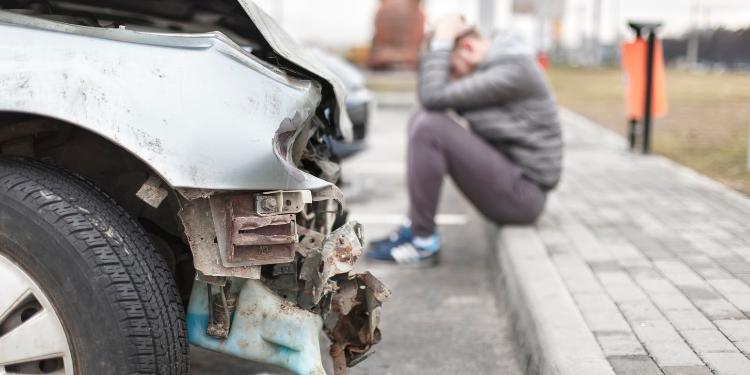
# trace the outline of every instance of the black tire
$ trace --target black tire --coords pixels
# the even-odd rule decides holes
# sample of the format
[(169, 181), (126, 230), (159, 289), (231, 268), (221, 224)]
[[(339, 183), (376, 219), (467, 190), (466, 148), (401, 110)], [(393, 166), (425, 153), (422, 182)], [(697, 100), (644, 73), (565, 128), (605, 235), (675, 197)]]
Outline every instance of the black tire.
[(64, 326), (71, 350), (76, 374), (92, 375), (115, 374), (187, 374), (188, 362), (183, 308), (173, 277), (145, 231), (116, 203), (88, 181), (58, 168), (23, 158), (0, 157), (0, 251), (16, 261), (35, 279), (55, 307)]

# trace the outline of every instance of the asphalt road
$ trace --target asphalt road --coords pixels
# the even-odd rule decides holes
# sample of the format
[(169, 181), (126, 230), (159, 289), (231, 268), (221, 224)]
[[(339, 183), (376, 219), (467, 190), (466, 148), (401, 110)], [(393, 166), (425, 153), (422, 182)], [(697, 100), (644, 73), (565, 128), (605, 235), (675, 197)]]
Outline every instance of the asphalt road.
[[(443, 190), (439, 220), (444, 249), (440, 266), (428, 269), (404, 269), (386, 265), (363, 262), (359, 269), (369, 269), (392, 289), (394, 297), (383, 306), (382, 340), (371, 357), (351, 370), (351, 374), (522, 374), (513, 343), (507, 306), (503, 296), (494, 286), (495, 273), (483, 221), (449, 182)], [(367, 237), (373, 239), (385, 235), (399, 224), (407, 209), (404, 169), (406, 142), (406, 124), (415, 107), (409, 97), (384, 96), (375, 121), (368, 136), (370, 149), (344, 164), (344, 173), (350, 185), (346, 189), (352, 217), (365, 225)], [(195, 349), (191, 373), (196, 375), (253, 374), (287, 374), (281, 371)]]

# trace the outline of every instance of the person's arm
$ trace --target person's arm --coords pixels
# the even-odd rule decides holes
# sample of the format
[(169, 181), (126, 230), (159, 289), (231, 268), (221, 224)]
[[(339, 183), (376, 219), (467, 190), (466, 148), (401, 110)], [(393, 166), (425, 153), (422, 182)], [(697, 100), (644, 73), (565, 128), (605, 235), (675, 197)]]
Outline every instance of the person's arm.
[(451, 80), (451, 49), (439, 48), (427, 52), (422, 59), (418, 80), (418, 93), (421, 104), (427, 110), (438, 110), (453, 109), (457, 111), (461, 111), (502, 104), (521, 94), (525, 91), (524, 77), (527, 73), (524, 68), (523, 61), (516, 59), (511, 59), (500, 65), (496, 65), (482, 71), (478, 71), (458, 80)]

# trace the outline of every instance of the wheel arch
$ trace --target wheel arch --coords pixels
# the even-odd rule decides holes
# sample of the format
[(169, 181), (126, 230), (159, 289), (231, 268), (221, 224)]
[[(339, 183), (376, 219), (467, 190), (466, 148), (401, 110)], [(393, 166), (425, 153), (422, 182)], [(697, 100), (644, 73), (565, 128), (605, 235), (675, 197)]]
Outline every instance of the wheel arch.
[[(179, 206), (177, 191), (164, 180), (156, 169), (137, 155), (108, 138), (91, 130), (87, 127), (50, 116), (16, 111), (0, 111), (0, 154), (16, 155), (34, 159), (66, 169), (80, 176), (96, 185), (122, 207), (146, 229), (169, 264), (178, 283), (182, 284), (181, 279), (190, 280), (193, 272), (189, 249), (184, 238), (183, 230), (178, 216)], [(153, 207), (135, 195), (148, 178), (156, 175), (161, 181), (161, 189), (167, 190), (167, 196), (157, 207)], [(189, 291), (189, 285), (180, 285), (181, 290)]]

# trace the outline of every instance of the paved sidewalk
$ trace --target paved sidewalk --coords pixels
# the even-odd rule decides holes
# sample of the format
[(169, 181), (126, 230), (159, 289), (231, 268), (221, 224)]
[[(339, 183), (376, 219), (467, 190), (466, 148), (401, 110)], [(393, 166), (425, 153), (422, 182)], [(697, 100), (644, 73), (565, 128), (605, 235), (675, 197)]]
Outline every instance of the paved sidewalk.
[(505, 227), (500, 234), (499, 254), (520, 327), (527, 335), (527, 350), (539, 350), (530, 354), (538, 372), (561, 374), (750, 374), (750, 204), (750, 200), (711, 180), (658, 156), (641, 156), (627, 153), (622, 139), (567, 111), (563, 115), (566, 140), (565, 173), (562, 185), (550, 198), (547, 211), (536, 227)]

